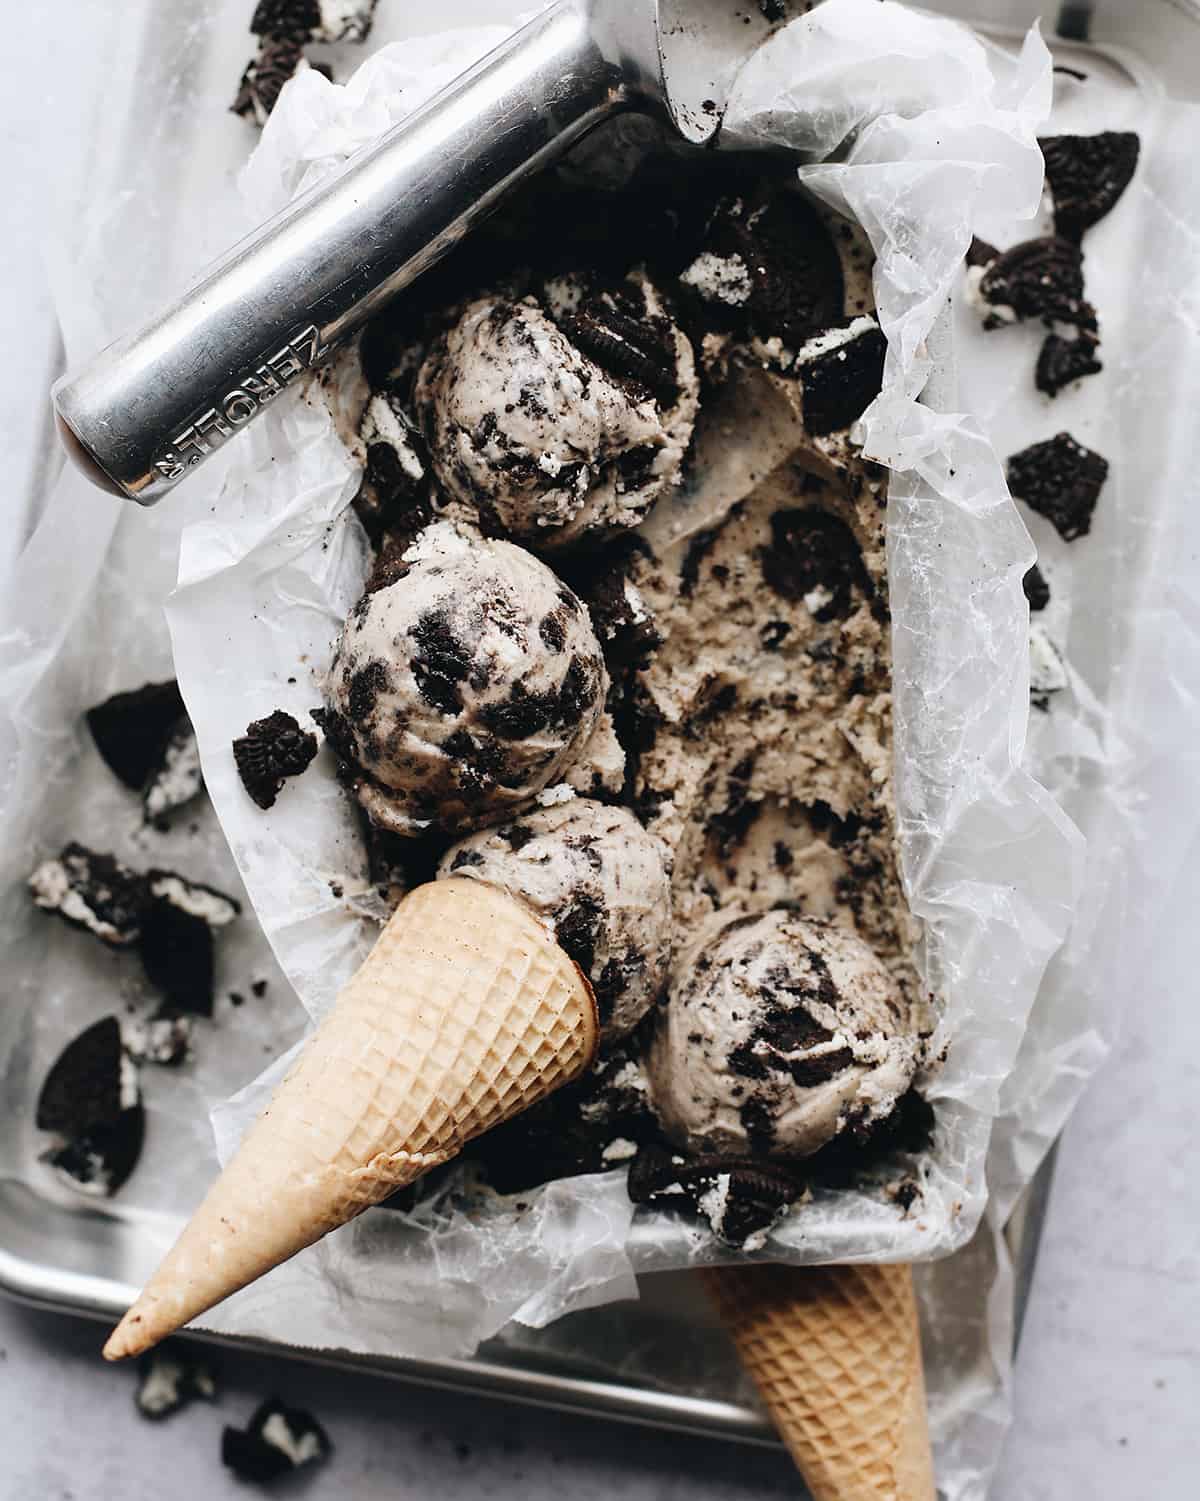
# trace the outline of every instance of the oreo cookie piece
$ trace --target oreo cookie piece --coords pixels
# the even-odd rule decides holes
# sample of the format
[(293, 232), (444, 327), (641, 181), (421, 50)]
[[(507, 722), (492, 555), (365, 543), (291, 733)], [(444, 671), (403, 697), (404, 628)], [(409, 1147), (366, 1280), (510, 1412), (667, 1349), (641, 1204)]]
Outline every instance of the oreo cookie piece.
[(842, 520), (818, 506), (777, 511), (771, 518), (772, 544), (760, 549), (759, 560), (765, 582), (780, 596), (791, 601), (802, 601), (820, 624), (844, 618), (851, 612), (854, 590), (870, 594), (870, 585), (855, 536)]
[(1101, 373), (1103, 366), (1096, 357), (1097, 343), (1093, 337), (1082, 335), (1074, 339), (1066, 339), (1055, 333), (1049, 333), (1044, 341), (1036, 367), (1035, 384), (1039, 390), (1052, 398), (1067, 385), (1093, 374)]
[(762, 1249), (770, 1231), (806, 1192), (805, 1180), (790, 1167), (777, 1162), (713, 1159), (688, 1159), (654, 1142), (641, 1148), (629, 1171), (628, 1192), (633, 1203), (661, 1208), (681, 1208), (706, 1218), (716, 1238), (731, 1248), (752, 1252)]
[(138, 1366), (139, 1382), (134, 1401), (140, 1414), (151, 1421), (162, 1421), (196, 1400), (214, 1401), (217, 1391), (213, 1368), (205, 1358), (191, 1354), (191, 1349), (178, 1342), (170, 1341), (140, 1358)]
[(177, 682), (148, 683), (139, 689), (116, 694), (86, 712), (85, 718), (97, 750), (111, 771), (125, 785), (140, 793), (153, 776), (162, 768), (168, 747), (187, 715)]
[(796, 192), (766, 184), (751, 194), (723, 198), (716, 206), (700, 252), (680, 276), (681, 283), (730, 326), (765, 340), (776, 338), (792, 348), (843, 318), (845, 289), (841, 261), (826, 226), (808, 198)]
[(150, 901), (143, 919), (139, 949), (145, 973), (152, 985), (161, 992), (167, 1013), (179, 1012), (210, 1017), (214, 1007), (214, 930), (229, 925), (240, 913), (240, 903), (213, 888), (187, 880), (172, 871), (152, 870), (146, 878)]
[(1064, 540), (1071, 541), (1087, 534), (1099, 495), (1107, 477), (1109, 466), (1102, 456), (1078, 443), (1069, 433), (1061, 432), (1052, 439), (1033, 445), (1010, 458), (1007, 465), (1008, 481), (1011, 493), (1051, 522)]
[(805, 429), (816, 437), (850, 427), (859, 418), (881, 390), (887, 346), (885, 337), (874, 319), (863, 317), (845, 326), (829, 330), (797, 352), (794, 368), (803, 387), (803, 416)]
[(245, 1431), (227, 1425), (222, 1432), (221, 1461), (240, 1479), (254, 1484), (266, 1484), (309, 1464), (327, 1459), (332, 1452), (333, 1445), (324, 1429), (309, 1412), (288, 1406), (277, 1398), (269, 1398), (258, 1407)]
[(1132, 132), (1104, 132), (1093, 135), (1062, 135), (1043, 138), (1039, 141), (1045, 160), (1047, 185), (1053, 199), (1056, 229), (1059, 235), (1078, 240), (1086, 230), (1106, 216), (1121, 198), (1136, 171), (1140, 150), (1139, 136)]
[(255, 57), (246, 65), (230, 110), (244, 119), (251, 120), (261, 128), (266, 122), (277, 103), (283, 87), (299, 71), (306, 66), (302, 43), (297, 37), (280, 35), (263, 38)]
[(114, 1015), (94, 1023), (67, 1045), (48, 1073), (36, 1102), (35, 1123), (39, 1130), (53, 1134), (58, 1140), (40, 1156), (74, 1190), (98, 1197), (114, 1194), (130, 1176), (140, 1156), (144, 1135), (144, 1116), (136, 1066), (123, 1048), (120, 1023)]
[(138, 943), (151, 898), (144, 876), (123, 865), (111, 855), (97, 853), (74, 841), (66, 846), (58, 857), (41, 863), (29, 877), (29, 886), (36, 906), (55, 913), (69, 924), (92, 934), (111, 947), (124, 949)]
[(317, 754), (316, 734), (302, 730), (294, 716), (277, 709), (262, 720), (251, 722), (244, 735), (231, 742), (238, 773), (244, 787), (254, 802), (264, 810), (272, 807), (286, 779), (302, 774)]
[(1064, 238), (1053, 236), (1025, 241), (1002, 253), (986, 267), (975, 266), (968, 271), (973, 298), (983, 305), (985, 329), (993, 329), (1021, 321), (1040, 319), (1049, 323), (1060, 322), (1094, 333), (1098, 327), (1095, 309), (1085, 299), (1082, 254), (1078, 245)]
[(1035, 562), (1024, 576), (1023, 587), (1031, 612), (1039, 612), (1048, 606), (1051, 596), (1051, 591), (1039, 566)]
[(259, 0), (251, 22), (250, 31), (262, 37), (291, 37), (303, 42), (364, 42), (370, 33), (377, 0)]
[(160, 828), (165, 827), (170, 815), (196, 798), (203, 790), (204, 784), (197, 740), (190, 721), (183, 721), (174, 731), (166, 747), (161, 765), (151, 777), (143, 792), (143, 805), (147, 821)]

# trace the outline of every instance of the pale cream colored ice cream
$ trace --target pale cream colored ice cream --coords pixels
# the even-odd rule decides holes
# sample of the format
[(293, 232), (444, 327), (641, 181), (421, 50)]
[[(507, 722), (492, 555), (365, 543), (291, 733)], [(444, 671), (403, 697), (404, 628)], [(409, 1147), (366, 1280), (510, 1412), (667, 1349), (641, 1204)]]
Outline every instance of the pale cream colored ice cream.
[(689, 340), (665, 314), (657, 291), (641, 277), (599, 292), (588, 291), (578, 278), (559, 278), (538, 295), (516, 300), (490, 296), (473, 301), (433, 347), (418, 374), (416, 398), (437, 477), (448, 496), (475, 508), (484, 526), (540, 548), (565, 546), (637, 525), (660, 494), (677, 483), (696, 415), (698, 384)]
[(846, 929), (778, 910), (732, 920), (691, 953), (660, 1016), (647, 1061), (652, 1099), (665, 1132), (677, 1146), (694, 1155), (801, 1157), (811, 1155), (849, 1125), (862, 1132), (888, 1116), (912, 1081), (918, 1055), (910, 1008), (897, 981), (864, 942)]
[(670, 953), (671, 897), (666, 848), (627, 809), (577, 797), (502, 826), (468, 836), (444, 855), (438, 874), (468, 877), (504, 888), (552, 924), (560, 945), (579, 965), (594, 986), (605, 1045), (631, 1032), (661, 993)]
[(493, 822), (523, 810), (572, 771), (601, 722), (608, 681), (601, 651), (585, 608), (569, 588), (531, 554), (506, 542), (481, 539), (441, 522), (424, 531), (390, 572), (394, 582), (364, 595), (346, 622), (324, 686), (328, 707), (322, 721), (361, 806), (374, 824), (404, 836), (434, 828), (454, 832)]

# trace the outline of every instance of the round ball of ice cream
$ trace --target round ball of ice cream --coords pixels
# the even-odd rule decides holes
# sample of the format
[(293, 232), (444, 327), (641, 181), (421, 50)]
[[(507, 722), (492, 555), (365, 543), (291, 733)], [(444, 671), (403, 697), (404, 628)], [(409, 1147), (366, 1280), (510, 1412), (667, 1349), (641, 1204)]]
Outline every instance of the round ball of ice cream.
[(392, 583), (364, 595), (345, 623), (325, 684), (324, 726), (361, 806), (375, 825), (409, 837), (432, 827), (455, 833), (521, 812), (571, 767), (598, 723), (608, 686), (602, 653), (584, 605), (550, 569), (520, 547), (466, 535), (444, 522), (426, 530), (388, 571)]
[(666, 847), (626, 809), (577, 798), (464, 839), (445, 854), (438, 874), (473, 878), (504, 888), (552, 924), (560, 945), (587, 975), (595, 991), (605, 1045), (632, 1031), (662, 990), (670, 948), (671, 900)]
[(698, 386), (690, 341), (663, 311), (659, 296), (646, 281), (632, 279), (595, 293), (571, 277), (549, 282), (542, 296), (511, 300), (492, 296), (469, 303), (455, 325), (434, 344), (418, 375), (416, 397), (437, 477), (446, 493), (475, 508), (484, 527), (541, 547), (563, 546), (637, 525), (663, 490), (677, 483), (696, 415)]
[(647, 1057), (652, 1098), (664, 1129), (675, 1144), (693, 1154), (794, 1157), (812, 1154), (850, 1124), (863, 1128), (886, 1117), (913, 1080), (917, 1050), (908, 1005), (895, 979), (865, 943), (851, 932), (783, 910), (732, 920), (696, 958), (664, 1009)]

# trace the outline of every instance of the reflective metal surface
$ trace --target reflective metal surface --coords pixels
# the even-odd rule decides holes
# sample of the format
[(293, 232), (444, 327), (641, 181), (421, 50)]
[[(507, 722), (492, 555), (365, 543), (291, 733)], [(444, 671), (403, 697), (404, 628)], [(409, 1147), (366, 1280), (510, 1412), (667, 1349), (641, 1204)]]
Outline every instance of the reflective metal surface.
[(737, 9), (724, 0), (559, 0), (354, 160), (339, 175), (293, 204), (232, 250), (185, 295), (140, 331), (113, 344), (80, 373), (66, 375), (53, 389), (59, 430), (70, 454), (94, 483), (147, 504), (155, 502), (449, 249), (512, 188), (618, 109), (660, 112), (695, 144), (713, 135), (736, 68), (771, 29), (758, 6)]

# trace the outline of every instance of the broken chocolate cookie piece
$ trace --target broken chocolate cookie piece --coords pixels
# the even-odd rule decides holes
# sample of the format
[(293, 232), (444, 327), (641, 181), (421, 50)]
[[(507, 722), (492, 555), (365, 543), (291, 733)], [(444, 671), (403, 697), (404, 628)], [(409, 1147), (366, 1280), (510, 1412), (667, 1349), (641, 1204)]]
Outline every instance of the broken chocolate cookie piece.
[(1137, 169), (1140, 147), (1138, 134), (1131, 132), (1104, 132), (1094, 135), (1062, 135), (1043, 138), (1039, 141), (1045, 160), (1047, 185), (1053, 200), (1056, 230), (1059, 235), (1075, 240), (1109, 213), (1123, 195)]
[(1102, 363), (1096, 358), (1097, 342), (1093, 337), (1082, 335), (1073, 339), (1066, 339), (1055, 333), (1049, 333), (1044, 341), (1036, 367), (1035, 382), (1038, 389), (1052, 398), (1065, 387), (1079, 380), (1102, 371)]
[(135, 1402), (140, 1415), (152, 1421), (164, 1420), (196, 1400), (214, 1401), (217, 1389), (213, 1369), (209, 1361), (180, 1342), (171, 1341), (140, 1358), (138, 1366), (139, 1383), (135, 1396)]
[(242, 1480), (257, 1484), (269, 1483), (308, 1464), (326, 1459), (332, 1452), (333, 1445), (324, 1429), (311, 1414), (301, 1409), (287, 1406), (276, 1397), (261, 1403), (245, 1431), (228, 1426), (223, 1429), (221, 1451), (222, 1463)]
[(738, 331), (793, 348), (842, 319), (845, 293), (841, 260), (821, 216), (805, 196), (768, 183), (748, 193), (722, 199), (714, 210), (701, 252), (681, 274), (681, 284), (705, 303), (708, 312)]
[(1101, 455), (1081, 445), (1067, 433), (1062, 431), (1052, 439), (1033, 445), (1010, 458), (1007, 465), (1008, 481), (1011, 493), (1051, 522), (1064, 540), (1071, 541), (1088, 534), (1097, 500), (1108, 474), (1108, 463)]
[(239, 777), (252, 800), (264, 810), (272, 807), (286, 779), (302, 774), (317, 754), (317, 740), (314, 733), (302, 730), (294, 716), (277, 709), (264, 719), (250, 723), (244, 736), (234, 739), (232, 746)]
[(59, 1138), (41, 1157), (74, 1190), (98, 1197), (113, 1195), (130, 1176), (140, 1156), (144, 1135), (144, 1116), (136, 1066), (123, 1047), (120, 1023), (114, 1015), (94, 1023), (67, 1045), (47, 1074), (37, 1101), (34, 1121), (38, 1129)]
[(35, 905), (60, 916), (66, 923), (91, 933), (111, 947), (122, 948), (138, 943), (150, 896), (144, 877), (126, 867), (110, 855), (97, 853), (74, 841), (66, 846), (58, 857), (42, 862), (28, 879)]
[(212, 1016), (214, 994), (214, 931), (231, 923), (240, 913), (240, 903), (214, 888), (190, 881), (173, 872), (154, 870), (146, 877), (150, 901), (143, 920), (139, 949), (147, 978), (161, 992), (166, 1012)]
[(377, 0), (260, 0), (251, 22), (251, 32), (262, 37), (291, 37), (303, 42), (326, 43), (365, 41), (370, 33)]
[(653, 1141), (641, 1147), (629, 1170), (628, 1193), (634, 1204), (679, 1209), (704, 1217), (718, 1240), (732, 1248), (752, 1252), (762, 1249), (772, 1229), (807, 1191), (805, 1181), (796, 1169), (778, 1162), (711, 1158), (690, 1159)]
[(293, 36), (272, 36), (264, 38), (255, 57), (248, 63), (240, 81), (238, 91), (230, 108), (232, 112), (263, 127), (274, 109), (285, 84), (306, 66), (301, 42)]
[(1031, 612), (1039, 612), (1048, 606), (1051, 596), (1051, 591), (1039, 566), (1035, 562), (1024, 576), (1023, 587)]
[(830, 330), (798, 351), (794, 367), (803, 387), (803, 417), (805, 429), (814, 436), (823, 436), (849, 427), (859, 419), (881, 390), (887, 346), (885, 337), (873, 319), (863, 317), (844, 327)]
[(1000, 254), (989, 266), (969, 268), (969, 296), (982, 305), (985, 329), (994, 329), (1021, 321), (1042, 319), (1048, 323), (1060, 322), (1094, 333), (1098, 327), (1096, 313), (1085, 297), (1082, 254), (1077, 244), (1060, 237), (1046, 237), (1025, 241)]
[(187, 722), (187, 713), (177, 682), (148, 683), (136, 690), (117, 693), (85, 713), (85, 718), (97, 750), (113, 774), (126, 786), (140, 793), (162, 767), (167, 749), (182, 724)]

